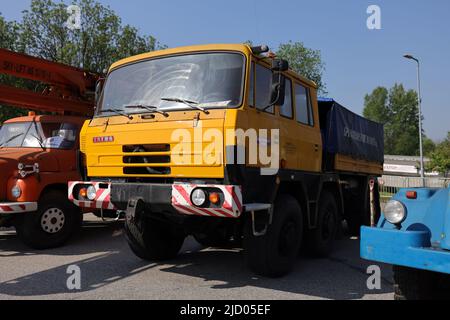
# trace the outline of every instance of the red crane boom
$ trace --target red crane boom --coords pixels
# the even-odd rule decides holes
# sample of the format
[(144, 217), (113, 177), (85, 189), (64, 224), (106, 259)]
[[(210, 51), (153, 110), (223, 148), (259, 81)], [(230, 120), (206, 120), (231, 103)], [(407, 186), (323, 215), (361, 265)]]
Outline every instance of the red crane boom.
[(3, 104), (36, 111), (67, 113), (85, 116), (92, 116), (94, 109), (94, 95), (96, 82), (99, 77), (99, 75), (77, 68), (62, 64), (3, 49), (0, 49), (0, 74), (10, 75), (19, 78), (41, 82), (47, 85), (46, 89), (41, 92), (36, 92), (28, 90), (0, 84), (0, 104)]

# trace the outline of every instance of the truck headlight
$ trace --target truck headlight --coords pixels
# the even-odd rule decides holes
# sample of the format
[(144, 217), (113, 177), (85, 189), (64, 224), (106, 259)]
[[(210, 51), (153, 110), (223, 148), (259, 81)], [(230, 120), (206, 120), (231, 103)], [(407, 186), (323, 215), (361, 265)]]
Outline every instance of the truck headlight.
[(86, 195), (88, 199), (92, 201), (95, 200), (97, 193), (97, 192), (94, 186), (92, 186), (92, 185), (88, 187), (86, 191)]
[(406, 217), (407, 217), (406, 213), (406, 209), (404, 205), (404, 204), (399, 201), (394, 200), (390, 200), (386, 205), (384, 209), (384, 215), (387, 221), (391, 223), (392, 224), (396, 225), (400, 224), (405, 221)]
[(20, 187), (19, 186), (15, 186), (11, 189), (11, 193), (14, 198), (18, 198), (20, 197), (22, 192)]
[(194, 205), (199, 207), (205, 204), (206, 200), (206, 192), (201, 189), (196, 189), (192, 192), (191, 196), (191, 200)]

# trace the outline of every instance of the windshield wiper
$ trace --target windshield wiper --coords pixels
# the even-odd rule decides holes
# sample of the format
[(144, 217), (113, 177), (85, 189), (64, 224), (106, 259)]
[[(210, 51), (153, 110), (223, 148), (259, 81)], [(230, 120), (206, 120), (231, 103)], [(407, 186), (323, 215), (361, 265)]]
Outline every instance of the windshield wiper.
[(108, 112), (114, 113), (118, 115), (120, 115), (126, 117), (130, 120), (131, 120), (134, 118), (130, 115), (125, 113), (120, 109), (104, 109), (106, 110), (101, 110), (101, 113)]
[[(32, 133), (30, 133), (31, 136), (35, 138), (38, 142), (42, 150), (45, 151), (45, 148), (44, 147), (42, 138), (37, 136)], [(33, 123), (36, 133), (39, 133), (38, 128), (35, 118), (33, 118)]]
[(10, 137), (10, 138), (0, 145), (0, 148), (4, 148), (6, 144), (7, 145), (10, 142), (23, 135), (25, 134), (23, 133), (19, 133), (21, 134), (18, 134), (14, 136)]
[(161, 98), (162, 101), (175, 102), (184, 104), (194, 109), (200, 110), (206, 114), (209, 114), (209, 111), (208, 111), (204, 108), (200, 106), (199, 107), (199, 102), (193, 101), (188, 100), (179, 98)]
[(165, 117), (169, 117), (169, 115), (168, 113), (158, 109), (158, 108), (154, 106), (138, 105), (132, 105), (128, 106), (125, 106), (126, 109), (144, 109), (150, 112), (151, 113), (157, 113), (161, 114)]

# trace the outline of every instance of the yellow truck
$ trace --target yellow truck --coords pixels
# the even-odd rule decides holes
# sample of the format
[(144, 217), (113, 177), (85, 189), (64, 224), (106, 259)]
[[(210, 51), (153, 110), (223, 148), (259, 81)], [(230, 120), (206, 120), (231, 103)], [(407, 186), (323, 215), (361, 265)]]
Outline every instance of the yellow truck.
[(192, 235), (205, 246), (242, 245), (249, 267), (258, 274), (273, 277), (282, 276), (290, 271), (301, 247), (305, 247), (313, 256), (329, 255), (343, 219), (354, 231), (362, 224), (368, 224), (379, 212), (378, 207), (369, 205), (369, 183), (383, 172), (383, 127), (356, 115), (330, 99), (318, 100), (316, 84), (289, 70), (288, 62), (277, 58), (264, 46), (252, 47), (241, 44), (184, 47), (147, 53), (121, 60), (112, 65), (102, 86), (94, 118), (85, 123), (80, 134), (81, 158), (83, 181), (69, 182), (69, 199), (78, 206), (125, 213), (125, 233), (132, 251), (140, 258), (151, 260), (171, 259), (177, 255), (186, 237)]

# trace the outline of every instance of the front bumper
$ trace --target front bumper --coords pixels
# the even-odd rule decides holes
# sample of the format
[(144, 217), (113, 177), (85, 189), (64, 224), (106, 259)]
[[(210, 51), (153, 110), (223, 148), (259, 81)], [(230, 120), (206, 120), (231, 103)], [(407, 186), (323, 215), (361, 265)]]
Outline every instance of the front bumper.
[[(165, 211), (170, 210), (180, 214), (194, 216), (205, 216), (223, 218), (239, 218), (243, 211), (242, 198), (242, 194), (240, 186), (226, 185), (199, 185), (186, 183), (164, 184), (140, 183), (112, 183), (90, 182), (69, 182), (69, 200), (79, 207), (96, 209), (125, 210), (130, 200), (135, 200), (140, 199), (153, 210), (160, 211)], [(220, 205), (200, 208), (193, 205), (190, 199), (191, 192), (197, 188), (212, 189), (219, 190), (223, 197)], [(87, 201), (86, 199), (80, 200), (77, 194), (80, 189), (93, 184), (97, 191), (95, 200)]]
[(361, 256), (363, 259), (407, 267), (436, 272), (450, 274), (450, 251), (432, 247), (430, 243), (430, 236), (428, 232), (422, 231), (407, 231), (391, 230), (376, 228), (362, 227), (361, 232)]
[(38, 207), (38, 206), (37, 202), (16, 202), (12, 203), (0, 203), (0, 215), (9, 215), (19, 213), (24, 213), (37, 211)]

